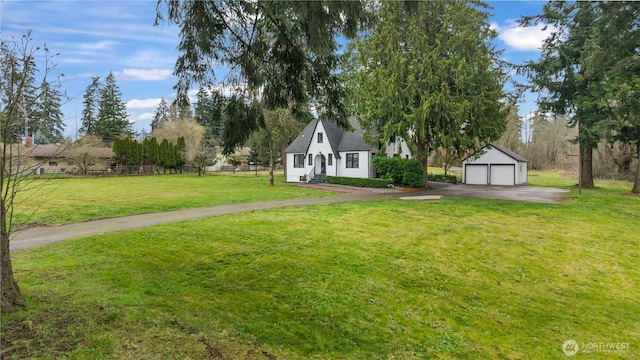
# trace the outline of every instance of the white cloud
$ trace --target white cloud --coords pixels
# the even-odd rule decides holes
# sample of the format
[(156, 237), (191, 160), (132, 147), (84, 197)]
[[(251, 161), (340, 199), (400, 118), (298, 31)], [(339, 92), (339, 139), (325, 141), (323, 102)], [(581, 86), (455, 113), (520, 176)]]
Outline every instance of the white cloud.
[(129, 100), (126, 104), (127, 109), (149, 109), (156, 108), (159, 104), (161, 102), (161, 98), (150, 98), (146, 99), (135, 99)]
[(519, 51), (540, 51), (543, 41), (556, 29), (551, 26), (547, 26), (546, 30), (542, 29), (546, 26), (541, 24), (528, 27), (522, 27), (513, 20), (507, 20), (505, 26), (501, 26), (496, 23), (491, 23), (491, 28), (498, 32), (498, 38), (502, 40), (508, 46)]
[(143, 112), (145, 113), (136, 114), (132, 114), (129, 119), (129, 123), (134, 123), (139, 121), (152, 120), (155, 115), (155, 113), (151, 112)]
[(124, 80), (130, 80), (153, 81), (164, 80), (172, 76), (172, 71), (169, 69), (125, 69), (120, 72), (114, 72), (114, 75)]

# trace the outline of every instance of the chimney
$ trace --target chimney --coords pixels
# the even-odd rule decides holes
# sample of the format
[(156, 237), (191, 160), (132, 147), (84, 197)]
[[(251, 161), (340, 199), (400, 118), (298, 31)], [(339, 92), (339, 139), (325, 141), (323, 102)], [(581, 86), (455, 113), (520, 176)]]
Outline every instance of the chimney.
[(28, 136), (27, 136), (25, 140), (25, 147), (31, 147), (33, 146), (33, 142), (32, 137)]

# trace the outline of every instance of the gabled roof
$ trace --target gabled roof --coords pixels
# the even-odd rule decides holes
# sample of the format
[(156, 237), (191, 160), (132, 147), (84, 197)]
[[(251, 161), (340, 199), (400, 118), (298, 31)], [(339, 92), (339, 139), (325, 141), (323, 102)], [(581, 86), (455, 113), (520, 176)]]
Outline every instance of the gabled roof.
[(305, 128), (294, 140), (287, 148), (284, 153), (306, 153), (307, 150), (310, 144), (318, 122), (318, 120), (313, 119)]
[(508, 156), (518, 161), (523, 162), (528, 162), (526, 159), (512, 151), (508, 149), (503, 146), (494, 144), (489, 144), (493, 147), (502, 152)]
[[(338, 127), (336, 123), (328, 121), (322, 121), (326, 137), (336, 158), (340, 158), (339, 152), (344, 151), (368, 151), (372, 150), (371, 146), (367, 144), (364, 139), (363, 132), (355, 118), (351, 117), (349, 121), (351, 125), (355, 130), (351, 132)], [(319, 120), (312, 120), (288, 147), (285, 151), (287, 153), (306, 153), (310, 145), (317, 127)]]
[(364, 137), (363, 131), (354, 117), (350, 117), (349, 121), (351, 125), (355, 130), (353, 132), (349, 132), (343, 131), (344, 133), (340, 142), (338, 146), (338, 151), (368, 151), (373, 150), (371, 146), (365, 142)]
[[(510, 150), (503, 146), (494, 144), (487, 144), (489, 145), (485, 145), (482, 149), (486, 149), (488, 147), (492, 147), (508, 156), (517, 161), (522, 162), (528, 162), (526, 159), (514, 152)], [(464, 161), (470, 157), (471, 157), (477, 154), (478, 153), (471, 153), (462, 159), (462, 161)]]

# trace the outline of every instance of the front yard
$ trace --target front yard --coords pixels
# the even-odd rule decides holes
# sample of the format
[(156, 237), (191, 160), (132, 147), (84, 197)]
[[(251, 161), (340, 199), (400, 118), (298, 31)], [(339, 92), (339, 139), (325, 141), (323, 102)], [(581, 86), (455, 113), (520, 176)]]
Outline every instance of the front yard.
[[(580, 196), (573, 189), (567, 203), (556, 205), (447, 197), (435, 202), (377, 201), (288, 208), (209, 218), (81, 239), (13, 253), (16, 277), (29, 302), (27, 311), (2, 315), (2, 357), (158, 359), (206, 358), (235, 359), (388, 359), (434, 358), (455, 359), (564, 359), (562, 344), (574, 339), (580, 348), (576, 358), (640, 358), (640, 198), (628, 195), (629, 183), (606, 182)], [(589, 345), (600, 343), (627, 344), (611, 352)], [(538, 182), (554, 183), (541, 173)]]

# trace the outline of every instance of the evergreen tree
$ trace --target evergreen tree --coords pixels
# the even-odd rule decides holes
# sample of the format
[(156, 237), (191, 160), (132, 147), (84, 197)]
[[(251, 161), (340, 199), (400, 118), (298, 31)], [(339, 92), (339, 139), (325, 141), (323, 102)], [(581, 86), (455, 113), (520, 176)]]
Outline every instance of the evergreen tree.
[(504, 133), (496, 143), (497, 144), (502, 145), (511, 150), (517, 153), (521, 153), (523, 144), (522, 139), (522, 121), (518, 115), (518, 109), (516, 105), (511, 105), (507, 117), (506, 131)]
[(162, 97), (161, 101), (156, 109), (156, 112), (153, 119), (151, 123), (151, 129), (152, 131), (156, 129), (161, 128), (163, 124), (169, 120), (169, 107), (165, 99)]
[(159, 150), (159, 145), (156, 138), (152, 137), (149, 141), (149, 153), (151, 164), (156, 165), (161, 165), (160, 155)]
[[(233, 84), (244, 83), (246, 90), (232, 106), (236, 110), (244, 106), (243, 114), (255, 114), (253, 102), (262, 101), (267, 109), (286, 108), (291, 104), (304, 105), (313, 102), (321, 115), (326, 116), (345, 128), (349, 128), (347, 109), (343, 101), (344, 89), (337, 73), (340, 58), (338, 40), (341, 36), (352, 38), (356, 36), (360, 26), (367, 19), (363, 1), (314, 1), (310, 2), (288, 1), (249, 2), (241, 0), (232, 0), (221, 3), (196, 0), (176, 1), (160, 1), (157, 7), (157, 22), (163, 19), (165, 5), (168, 22), (179, 25), (181, 38), (178, 48), (180, 54), (175, 65), (178, 82), (175, 87), (179, 101), (185, 101), (194, 82), (206, 87), (215, 82), (215, 73), (210, 64), (226, 66), (231, 70), (226, 77)], [(223, 145), (227, 150), (245, 142), (260, 122), (243, 116), (247, 123), (235, 119), (231, 120), (235, 126), (231, 129), (225, 125), (225, 133), (236, 132), (225, 137), (237, 141)]]
[[(387, 139), (400, 135), (413, 145), (414, 155), (427, 170), (429, 151), (439, 148), (459, 157), (470, 149), (478, 149), (485, 144), (498, 139), (504, 131), (506, 123), (506, 111), (502, 102), (506, 95), (502, 92), (505, 75), (500, 66), (499, 53), (490, 42), (497, 36), (489, 26), (485, 3), (431, 1), (431, 2), (396, 1), (380, 3), (373, 29), (354, 45), (349, 73), (353, 76), (353, 97), (362, 128), (377, 131), (372, 143), (385, 143)], [(424, 176), (424, 186), (428, 186), (427, 176)]]
[(543, 7), (543, 14), (523, 18), (522, 25), (540, 24), (551, 25), (555, 30), (543, 43), (541, 57), (538, 61), (531, 61), (522, 68), (531, 82), (533, 90), (541, 94), (538, 101), (538, 105), (542, 111), (568, 116), (569, 126), (578, 126), (578, 136), (576, 140), (580, 147), (580, 158), (582, 163), (581, 186), (585, 188), (593, 188), (593, 152), (603, 135), (603, 124), (611, 115), (608, 108), (600, 106), (600, 101), (606, 97), (606, 90), (602, 85), (606, 82), (605, 75), (602, 70), (588, 69), (587, 62), (595, 46), (594, 37), (598, 30), (598, 19), (601, 14), (600, 2), (575, 2), (551, 1)]
[[(37, 70), (36, 64), (33, 58), (28, 57), (20, 58), (16, 58), (7, 47), (7, 42), (3, 41), (1, 50), (2, 54), (0, 83), (0, 104), (8, 104), (3, 106), (3, 115), (10, 118), (2, 119), (4, 128), (0, 132), (5, 142), (16, 143), (20, 141), (27, 133), (26, 127), (31, 127), (27, 120), (34, 112), (36, 100), (41, 93), (35, 86), (35, 78)], [(8, 112), (8, 110), (12, 104), (14, 111)], [(14, 81), (18, 73), (20, 77), (18, 81)]]
[(44, 79), (40, 89), (41, 95), (36, 102), (33, 113), (30, 118), (29, 125), (33, 138), (34, 143), (39, 144), (57, 143), (63, 140), (64, 125), (63, 120), (63, 114), (61, 110), (61, 99), (62, 95), (58, 89)]
[(640, 56), (639, 52), (640, 36), (640, 3), (630, 1), (598, 2), (599, 16), (592, 26), (594, 33), (585, 62), (586, 73), (600, 72), (604, 74), (602, 84), (604, 88), (603, 95), (599, 100), (599, 106), (611, 112), (611, 116), (606, 124), (607, 131), (606, 137), (612, 147), (615, 142), (620, 142), (634, 149), (637, 160), (634, 184), (632, 192), (636, 194), (640, 193)]
[(165, 174), (167, 169), (170, 169), (171, 165), (171, 146), (167, 139), (163, 139), (160, 144), (159, 147), (159, 152), (158, 165), (162, 166), (163, 167), (163, 171)]
[(97, 118), (93, 132), (96, 135), (101, 137), (106, 142), (110, 142), (118, 136), (132, 136), (133, 134), (128, 118), (125, 105), (121, 98), (121, 92), (112, 73), (105, 78), (105, 85), (100, 91), (99, 108)]
[(197, 123), (205, 127), (205, 131), (203, 140), (210, 146), (219, 143), (223, 129), (223, 111), (225, 103), (225, 98), (219, 92), (210, 92), (201, 87), (197, 94), (197, 101), (195, 104), (195, 118)]
[(86, 134), (95, 134), (95, 126), (98, 114), (100, 93), (101, 89), (100, 78), (99, 76), (95, 76), (87, 87), (83, 96), (83, 107), (81, 119), (82, 125), (80, 130)]
[(179, 137), (175, 146), (175, 158), (176, 160), (175, 165), (178, 170), (182, 173), (182, 166), (186, 164), (186, 155), (187, 157), (186, 150), (187, 150), (184, 137)]

